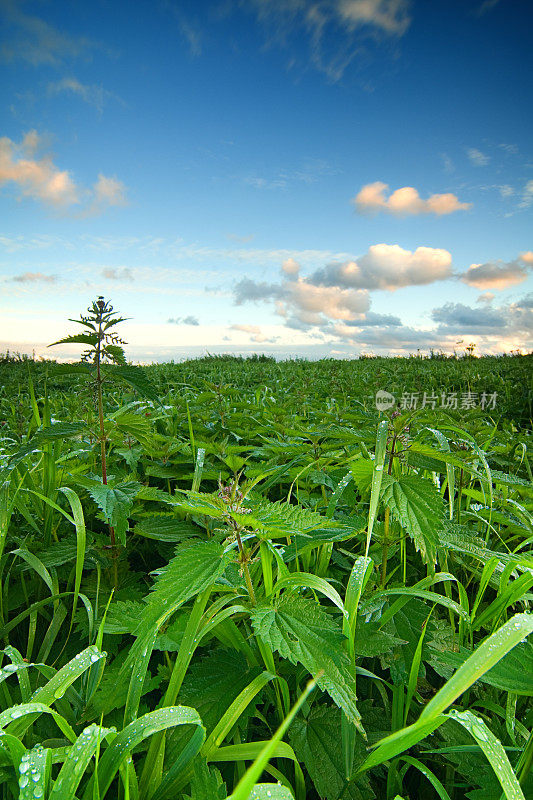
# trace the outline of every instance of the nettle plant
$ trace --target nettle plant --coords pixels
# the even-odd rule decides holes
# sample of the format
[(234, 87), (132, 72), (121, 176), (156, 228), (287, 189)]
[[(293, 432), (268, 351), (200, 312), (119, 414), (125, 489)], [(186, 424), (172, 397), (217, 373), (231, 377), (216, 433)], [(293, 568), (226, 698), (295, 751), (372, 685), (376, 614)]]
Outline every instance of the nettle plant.
[(137, 481), (115, 481), (107, 472), (107, 450), (110, 422), (123, 434), (139, 438), (139, 417), (128, 410), (115, 413), (112, 420), (106, 419), (103, 389), (104, 385), (116, 380), (122, 380), (131, 386), (145, 398), (158, 403), (158, 397), (142, 369), (127, 363), (123, 346), (127, 343), (117, 334), (116, 327), (127, 319), (115, 313), (114, 306), (101, 295), (87, 308), (87, 314), (68, 321), (77, 323), (84, 329), (82, 333), (69, 335), (53, 343), (50, 347), (62, 344), (80, 344), (87, 345), (78, 364), (63, 364), (59, 366), (60, 374), (75, 373), (89, 382), (94, 395), (98, 421), (98, 439), (100, 451), (100, 476), (77, 476), (76, 482), (87, 490), (102, 512), (108, 524), (113, 558), (114, 582), (117, 586), (117, 542), (125, 546), (125, 536), (128, 525), (128, 512), (140, 487)]

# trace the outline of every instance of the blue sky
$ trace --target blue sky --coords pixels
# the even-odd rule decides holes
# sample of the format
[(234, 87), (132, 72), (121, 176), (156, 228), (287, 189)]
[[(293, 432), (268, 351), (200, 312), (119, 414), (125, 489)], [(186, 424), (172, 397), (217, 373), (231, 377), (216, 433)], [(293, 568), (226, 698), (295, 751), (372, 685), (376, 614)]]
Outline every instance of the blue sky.
[[(3, 85), (0, 140), (0, 348), (45, 354), (46, 344), (72, 328), (66, 318), (78, 315), (97, 294), (104, 294), (130, 321), (123, 327), (131, 360), (152, 361), (211, 352), (260, 352), (315, 357), (457, 349), (475, 341), (480, 353), (531, 349), (533, 242), (533, 55), (530, 44), (533, 8), (528, 0), (245, 0), (118, 2), (0, 0), (3, 36), (0, 46), (0, 79)], [(53, 352), (62, 359), (76, 354), (66, 347)]]

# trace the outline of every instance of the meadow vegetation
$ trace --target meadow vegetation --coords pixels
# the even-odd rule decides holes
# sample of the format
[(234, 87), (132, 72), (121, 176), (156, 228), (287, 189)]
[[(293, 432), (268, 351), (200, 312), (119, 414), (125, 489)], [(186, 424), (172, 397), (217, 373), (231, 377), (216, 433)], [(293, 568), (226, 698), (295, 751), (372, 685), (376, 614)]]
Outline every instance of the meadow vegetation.
[[(108, 304), (95, 302), (73, 340), (86, 348), (82, 361), (71, 365), (6, 356), (0, 360), (0, 636), (0, 796), (6, 800), (123, 798), (127, 800), (373, 800), (461, 800), (523, 800), (533, 797), (533, 593), (531, 434), (531, 356), (331, 360), (312, 362), (224, 356), (138, 368), (127, 363), (115, 332), (121, 321)], [(417, 406), (377, 411), (376, 391), (389, 391), (399, 400), (417, 393)], [(442, 395), (458, 397), (442, 408)], [(492, 395), (494, 408), (480, 401)]]

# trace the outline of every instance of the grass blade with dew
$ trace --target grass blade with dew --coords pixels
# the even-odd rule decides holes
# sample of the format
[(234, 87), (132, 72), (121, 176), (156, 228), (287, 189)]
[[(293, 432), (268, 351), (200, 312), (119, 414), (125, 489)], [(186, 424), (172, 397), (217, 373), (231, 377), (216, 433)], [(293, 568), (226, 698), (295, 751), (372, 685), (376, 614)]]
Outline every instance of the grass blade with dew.
[(500, 741), (492, 732), (483, 721), (470, 711), (462, 711), (452, 710), (447, 716), (463, 726), (473, 737), (488, 759), (501, 785), (507, 800), (526, 800), (519, 783), (514, 773), (505, 751)]
[(37, 800), (40, 798), (47, 797), (48, 787), (50, 780), (52, 761), (52, 754), (50, 749), (44, 749), (42, 746), (38, 745), (22, 757), (19, 767), (19, 800)]
[[(202, 726), (201, 720), (195, 709), (184, 706), (175, 706), (149, 712), (126, 726), (116, 737), (105, 751), (99, 762), (97, 771), (99, 792), (100, 799), (104, 797), (112, 782), (121, 764), (129, 755), (131, 751), (147, 738), (163, 730), (180, 725), (191, 725)], [(91, 800), (93, 795), (94, 777), (89, 781), (82, 800)]]
[(249, 800), (250, 795), (253, 790), (257, 780), (261, 775), (265, 766), (275, 752), (277, 744), (281, 741), (285, 733), (303, 704), (316, 685), (316, 681), (313, 679), (307, 685), (288, 715), (279, 727), (270, 741), (268, 741), (240, 781), (228, 800)]

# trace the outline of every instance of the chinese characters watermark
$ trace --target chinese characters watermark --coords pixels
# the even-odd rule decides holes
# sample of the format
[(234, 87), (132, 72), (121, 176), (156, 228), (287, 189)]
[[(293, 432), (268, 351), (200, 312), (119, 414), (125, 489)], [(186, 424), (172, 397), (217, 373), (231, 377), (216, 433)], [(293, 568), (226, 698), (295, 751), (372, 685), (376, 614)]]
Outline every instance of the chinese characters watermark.
[(404, 391), (397, 402), (395, 395), (380, 389), (376, 394), (375, 400), (376, 406), (380, 411), (388, 410), (397, 404), (399, 410), (412, 410), (428, 408), (433, 409), (461, 410), (480, 409), (485, 411), (495, 409), (497, 401), (497, 392), (473, 392), (469, 391), (463, 392), (432, 392), (420, 391), (410, 392)]

